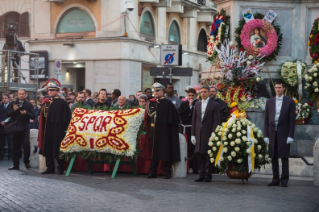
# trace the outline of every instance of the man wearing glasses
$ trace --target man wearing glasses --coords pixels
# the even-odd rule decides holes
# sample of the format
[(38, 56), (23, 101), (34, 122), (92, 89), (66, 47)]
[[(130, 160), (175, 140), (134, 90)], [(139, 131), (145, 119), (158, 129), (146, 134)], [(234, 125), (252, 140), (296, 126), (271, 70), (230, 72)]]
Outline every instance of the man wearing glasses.
[(150, 129), (147, 133), (150, 139), (152, 147), (152, 153), (149, 178), (157, 178), (157, 170), (160, 160), (164, 162), (165, 179), (171, 178), (172, 163), (180, 161), (179, 133), (178, 130), (179, 118), (175, 107), (172, 102), (164, 97), (164, 91), (165, 87), (159, 83), (154, 83), (152, 87), (154, 90), (154, 98), (149, 100), (146, 111), (144, 122), (146, 128), (150, 127)]
[(210, 98), (217, 103), (218, 103), (220, 112), (220, 124), (227, 121), (230, 114), (229, 109), (226, 103), (222, 100), (218, 98), (217, 97), (217, 88), (211, 86), (210, 89)]

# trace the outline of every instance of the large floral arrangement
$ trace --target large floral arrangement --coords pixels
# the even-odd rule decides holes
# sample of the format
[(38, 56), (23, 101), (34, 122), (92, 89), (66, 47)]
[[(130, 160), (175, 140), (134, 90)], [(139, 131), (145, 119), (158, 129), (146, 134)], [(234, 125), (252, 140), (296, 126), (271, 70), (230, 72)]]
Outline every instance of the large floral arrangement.
[(60, 150), (62, 155), (66, 155), (69, 156), (74, 154), (81, 155), (86, 155), (86, 157), (98, 155), (100, 157), (104, 155), (116, 155), (120, 157), (134, 157), (137, 147), (137, 139), (144, 115), (144, 109), (139, 108), (135, 108), (124, 110), (102, 111), (104, 110), (92, 110), (80, 108), (76, 108), (73, 112), (72, 118), (65, 137), (61, 144)]
[[(275, 60), (280, 50), (282, 42), (282, 36), (279, 25), (272, 23), (272, 24), (267, 21), (263, 20), (264, 15), (260, 13), (256, 13), (254, 16), (255, 19), (250, 21), (247, 24), (244, 19), (239, 21), (239, 27), (235, 29), (235, 33), (237, 34), (236, 38), (236, 42), (237, 42), (241, 50), (246, 50), (248, 54), (256, 56), (260, 55), (264, 57), (263, 60), (268, 61)], [(250, 39), (251, 32), (256, 28), (262, 30), (266, 34), (268, 39), (266, 43), (263, 48), (258, 48), (251, 44)]]
[(319, 63), (317, 64), (315, 64), (312, 68), (308, 70), (307, 74), (304, 75), (304, 77), (307, 82), (305, 87), (308, 91), (309, 92), (309, 96), (313, 102), (314, 102), (319, 95), (319, 73), (318, 71), (319, 67)]
[[(297, 60), (293, 60), (295, 61), (287, 61), (281, 65), (280, 73), (283, 79), (286, 84), (292, 87), (294, 87), (298, 85), (298, 81), (297, 64)], [(301, 73), (303, 79), (307, 71), (307, 64), (303, 62), (301, 62)]]
[(312, 58), (312, 63), (313, 63), (317, 64), (319, 61), (319, 18), (314, 21), (312, 29), (310, 35), (308, 44), (310, 53), (310, 55)]
[(210, 148), (208, 152), (210, 159), (211, 163), (219, 166), (220, 173), (224, 173), (230, 163), (233, 165), (236, 171), (240, 172), (247, 171), (252, 171), (255, 169), (260, 169), (264, 165), (269, 163), (268, 160), (269, 157), (268, 152), (268, 145), (264, 142), (263, 138), (263, 134), (261, 130), (256, 127), (255, 124), (251, 123), (248, 119), (244, 118), (246, 114), (242, 114), (237, 112), (228, 120), (228, 122), (218, 126), (211, 136), (209, 140), (209, 144)]
[(309, 119), (311, 116), (311, 107), (314, 105), (310, 102), (306, 103), (300, 103), (298, 100), (294, 99), (296, 106), (296, 120), (302, 121), (304, 124), (304, 120), (307, 119)]
[(226, 15), (226, 11), (225, 10), (221, 10), (220, 12), (215, 15), (213, 25), (212, 23), (210, 35), (208, 39), (207, 48), (207, 59), (212, 62), (216, 62), (217, 57), (217, 53), (214, 48), (215, 46), (220, 47), (220, 43), (221, 44), (225, 41), (226, 37), (226, 30), (228, 26), (229, 28), (229, 16)]

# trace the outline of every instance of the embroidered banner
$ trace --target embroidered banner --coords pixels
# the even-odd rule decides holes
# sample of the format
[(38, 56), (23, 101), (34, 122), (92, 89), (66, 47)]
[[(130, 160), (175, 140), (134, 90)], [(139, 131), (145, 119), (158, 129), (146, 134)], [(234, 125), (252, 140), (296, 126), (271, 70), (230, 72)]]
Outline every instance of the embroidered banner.
[(144, 109), (136, 108), (125, 110), (104, 111), (100, 110), (91, 110), (78, 108), (73, 111), (72, 118), (67, 133), (61, 144), (60, 150), (65, 153), (73, 153), (84, 151), (95, 151), (105, 153), (109, 153), (117, 155), (133, 156), (136, 150), (136, 140), (138, 132), (144, 116)]

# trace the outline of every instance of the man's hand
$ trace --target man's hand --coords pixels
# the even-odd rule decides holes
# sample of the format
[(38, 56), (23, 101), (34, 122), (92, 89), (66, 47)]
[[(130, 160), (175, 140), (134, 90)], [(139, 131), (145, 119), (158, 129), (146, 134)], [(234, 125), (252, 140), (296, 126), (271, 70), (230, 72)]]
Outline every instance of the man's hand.
[(268, 144), (269, 144), (269, 138), (265, 137), (267, 138), (264, 138), (264, 142)]
[(191, 136), (191, 141), (194, 146), (196, 143), (196, 137), (195, 136)]
[(17, 111), (19, 108), (19, 106), (15, 104), (13, 107), (14, 111)]
[(287, 144), (289, 144), (293, 143), (294, 140), (292, 138), (288, 137), (287, 140)]
[(3, 120), (1, 123), (2, 126), (5, 126), (5, 122)]
[(25, 115), (27, 113), (26, 110), (24, 110), (20, 111), (21, 114)]
[(193, 99), (189, 99), (189, 106), (192, 106), (194, 100)]

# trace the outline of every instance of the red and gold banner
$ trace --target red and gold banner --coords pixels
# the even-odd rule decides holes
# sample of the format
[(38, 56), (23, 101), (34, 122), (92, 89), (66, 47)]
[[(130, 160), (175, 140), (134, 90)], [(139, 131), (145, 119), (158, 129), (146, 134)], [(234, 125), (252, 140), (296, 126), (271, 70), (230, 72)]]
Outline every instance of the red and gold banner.
[(136, 108), (125, 110), (104, 111), (100, 110), (91, 110), (78, 108), (74, 110), (72, 117), (66, 136), (61, 144), (60, 150), (65, 153), (76, 153), (84, 151), (93, 151), (118, 155), (133, 156), (136, 150), (136, 140), (138, 132), (144, 116), (144, 109)]

